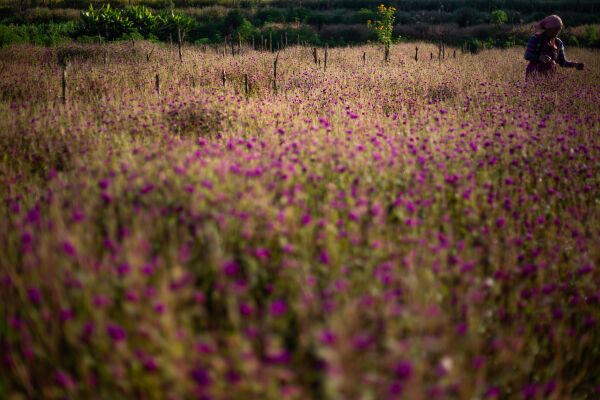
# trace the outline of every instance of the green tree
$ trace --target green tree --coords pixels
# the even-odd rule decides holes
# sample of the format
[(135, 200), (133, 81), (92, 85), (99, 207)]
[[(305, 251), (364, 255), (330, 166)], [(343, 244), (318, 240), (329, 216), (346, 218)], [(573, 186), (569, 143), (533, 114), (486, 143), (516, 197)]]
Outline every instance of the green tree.
[(237, 31), (239, 35), (242, 40), (247, 40), (253, 36), (257, 31), (256, 27), (249, 21), (245, 18), (242, 23), (237, 30)]
[(503, 25), (504, 24), (508, 21), (508, 17), (505, 11), (501, 10), (498, 9), (493, 11), (490, 16), (491, 23), (492, 23), (497, 26)]
[(377, 7), (377, 20), (373, 21), (367, 21), (368, 26), (376, 33), (379, 42), (385, 45), (385, 54), (384, 59), (387, 63), (389, 59), (389, 47), (392, 42), (392, 35), (396, 8), (391, 6), (387, 7), (382, 4)]

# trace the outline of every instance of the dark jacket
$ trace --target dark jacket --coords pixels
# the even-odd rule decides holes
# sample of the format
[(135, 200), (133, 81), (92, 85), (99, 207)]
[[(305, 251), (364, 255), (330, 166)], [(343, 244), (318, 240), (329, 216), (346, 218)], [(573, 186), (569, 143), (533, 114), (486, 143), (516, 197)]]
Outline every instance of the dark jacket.
[[(543, 43), (546, 39), (543, 34), (539, 35), (534, 33), (529, 39), (525, 53), (524, 58), (529, 61), (538, 61), (541, 53)], [(561, 39), (557, 37), (555, 40), (558, 51), (558, 56), (555, 61), (562, 67), (570, 68), (576, 66), (576, 63), (566, 59), (565, 54), (564, 45)]]

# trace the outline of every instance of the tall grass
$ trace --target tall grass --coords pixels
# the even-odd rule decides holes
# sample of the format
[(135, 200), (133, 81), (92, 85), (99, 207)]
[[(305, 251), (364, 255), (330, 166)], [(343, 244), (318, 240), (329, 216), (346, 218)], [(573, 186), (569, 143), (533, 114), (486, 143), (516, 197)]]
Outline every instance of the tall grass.
[[(0, 213), (0, 397), (52, 398), (379, 399), (409, 398), (468, 399), (480, 398), (591, 399), (598, 397), (600, 345), (599, 198), (600, 66), (597, 52), (567, 48), (567, 56), (587, 63), (587, 71), (561, 70), (554, 80), (525, 85), (522, 49), (493, 50), (429, 62), (432, 45), (418, 43), (422, 58), (414, 62), (414, 45), (392, 45), (390, 63), (383, 64), (381, 47), (329, 48), (327, 71), (314, 65), (310, 48), (290, 47), (279, 54), (277, 94), (270, 88), (274, 54), (243, 49), (241, 56), (219, 55), (212, 48), (184, 47), (184, 63), (179, 63), (176, 49), (142, 42), (51, 48), (20, 46), (0, 49), (0, 193), (3, 203)], [(67, 104), (60, 103), (60, 58), (67, 59)], [(249, 94), (244, 94), (244, 74), (249, 76)], [(156, 73), (160, 80), (160, 95), (155, 91)]]

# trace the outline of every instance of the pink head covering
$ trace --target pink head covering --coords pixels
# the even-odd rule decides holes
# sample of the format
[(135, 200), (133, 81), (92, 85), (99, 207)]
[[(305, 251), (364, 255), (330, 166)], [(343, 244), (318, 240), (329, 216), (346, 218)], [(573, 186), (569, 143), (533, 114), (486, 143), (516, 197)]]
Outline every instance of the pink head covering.
[(563, 28), (563, 23), (560, 17), (556, 15), (551, 15), (546, 17), (538, 23), (536, 25), (536, 34), (541, 34), (547, 29)]

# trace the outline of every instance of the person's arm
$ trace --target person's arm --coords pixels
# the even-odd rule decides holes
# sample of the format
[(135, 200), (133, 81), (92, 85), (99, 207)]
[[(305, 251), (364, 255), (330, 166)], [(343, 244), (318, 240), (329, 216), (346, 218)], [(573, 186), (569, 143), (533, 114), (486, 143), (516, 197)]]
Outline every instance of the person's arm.
[(540, 56), (541, 44), (540, 36), (534, 35), (530, 37), (528, 42), (524, 56), (525, 60), (532, 61), (538, 61)]
[(557, 61), (560, 66), (566, 68), (571, 68), (576, 67), (577, 63), (567, 60), (565, 54), (564, 45), (562, 41), (557, 38), (556, 40), (558, 49), (558, 56)]

